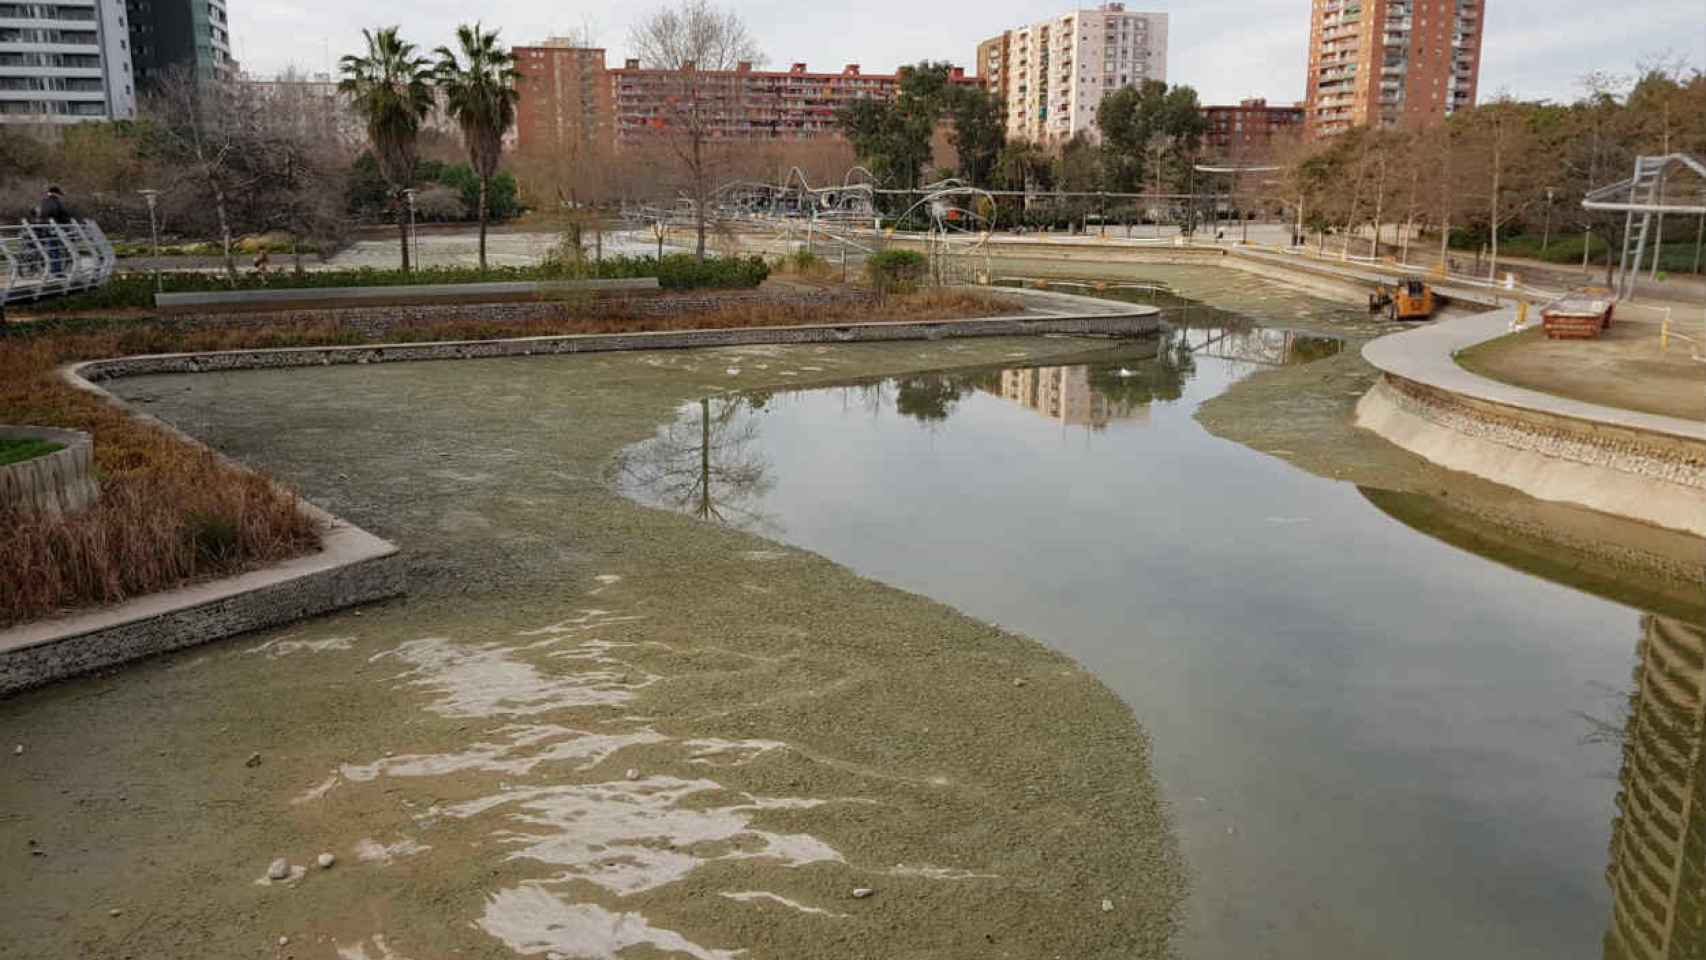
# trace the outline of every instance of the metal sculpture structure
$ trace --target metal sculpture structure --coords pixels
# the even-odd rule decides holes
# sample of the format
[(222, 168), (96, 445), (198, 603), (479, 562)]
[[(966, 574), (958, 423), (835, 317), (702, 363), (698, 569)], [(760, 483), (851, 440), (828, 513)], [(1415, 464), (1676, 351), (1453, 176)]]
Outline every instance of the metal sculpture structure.
[[(736, 231), (763, 236), (762, 247), (815, 252), (820, 244), (858, 258), (877, 252), (904, 226), (922, 221), (927, 225), (918, 237), (926, 244), (934, 275), (942, 280), (971, 279), (973, 272), (987, 278), (987, 242), (995, 226), (997, 207), (993, 193), (958, 180), (946, 180), (909, 190), (878, 187), (870, 170), (857, 166), (850, 168), (838, 185), (814, 186), (797, 166), (778, 182), (732, 181), (713, 192), (706, 219), (719, 233)], [(625, 207), (623, 216), (634, 228), (649, 227), (658, 232), (690, 228), (696, 220), (693, 200), (683, 196), (672, 206), (642, 205)], [(885, 199), (899, 197), (905, 205), (898, 216), (887, 217), (881, 211)], [(974, 270), (973, 259), (983, 256), (983, 270)]]
[(102, 286), (110, 277), (117, 262), (113, 247), (94, 220), (67, 223), (21, 223), (0, 228), (0, 305), (31, 301)]

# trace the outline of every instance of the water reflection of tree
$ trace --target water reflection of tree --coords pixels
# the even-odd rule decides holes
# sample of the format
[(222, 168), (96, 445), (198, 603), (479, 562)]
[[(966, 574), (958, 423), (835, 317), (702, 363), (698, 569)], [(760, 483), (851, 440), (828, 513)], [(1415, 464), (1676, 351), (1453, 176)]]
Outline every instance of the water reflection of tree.
[(1090, 368), (1089, 381), (1092, 389), (1105, 398), (1110, 405), (1126, 411), (1158, 401), (1177, 401), (1183, 394), (1184, 386), (1196, 372), (1195, 356), (1187, 349), (1179, 349), (1183, 342), (1169, 332), (1158, 346), (1157, 359), (1120, 365), (1098, 365)]
[(1627, 716), (1621, 735), (1623, 756), (1607, 873), (1614, 900), (1612, 921), (1603, 943), (1607, 960), (1668, 960), (1706, 956), (1706, 744), (1706, 629), (1684, 620), (1644, 614)]
[(924, 423), (938, 423), (948, 419), (961, 399), (975, 392), (980, 378), (973, 376), (954, 376), (938, 374), (924, 374), (895, 379), (895, 409), (899, 413)]
[(769, 400), (768, 393), (751, 397), (710, 398), (699, 401), (696, 407), (623, 456), (617, 468), (625, 486), (639, 490), (654, 502), (709, 520), (743, 528), (772, 527), (772, 520), (758, 508), (760, 501), (775, 486), (758, 445), (758, 421), (752, 414)]

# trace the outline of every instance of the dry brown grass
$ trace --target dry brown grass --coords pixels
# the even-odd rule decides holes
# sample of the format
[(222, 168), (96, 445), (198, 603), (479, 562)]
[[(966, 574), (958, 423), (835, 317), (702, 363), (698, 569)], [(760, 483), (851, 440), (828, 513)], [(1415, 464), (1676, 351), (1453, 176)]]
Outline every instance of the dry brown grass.
[[(159, 321), (126, 322), (80, 332), (45, 329), (41, 333), (0, 338), (0, 422), (58, 427), (91, 433), (102, 494), (96, 506), (70, 519), (0, 513), (0, 628), (80, 607), (101, 605), (298, 556), (317, 548), (319, 532), (297, 510), (295, 497), (279, 492), (264, 478), (222, 462), (217, 457), (61, 381), (56, 368), (79, 360), (150, 353), (358, 343), (362, 339), (333, 320), (259, 327), (187, 327)], [(879, 305), (853, 303), (825, 306), (745, 305), (663, 318), (639, 317), (608, 304), (574, 304), (566, 317), (510, 323), (461, 321), (396, 330), (383, 339), (393, 342), (678, 329), (944, 319), (1012, 312), (1021, 306), (1011, 299), (975, 291), (930, 290), (888, 299)]]

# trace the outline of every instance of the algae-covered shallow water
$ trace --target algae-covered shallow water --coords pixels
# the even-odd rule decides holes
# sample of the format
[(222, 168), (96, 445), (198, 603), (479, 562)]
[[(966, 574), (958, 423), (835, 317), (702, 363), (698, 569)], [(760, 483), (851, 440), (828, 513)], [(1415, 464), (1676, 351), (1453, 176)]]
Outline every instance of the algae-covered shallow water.
[[(1238, 325), (1180, 330), (1150, 358), (908, 376), (847, 386), (713, 398), (683, 406), (675, 423), (625, 453), (619, 471), (625, 491), (645, 502), (758, 531), (1027, 635), (1071, 655), (1121, 696), (1153, 736), (1157, 774), (1174, 815), (1195, 886), (1184, 952), (1191, 957), (1521, 957), (1658, 956), (1699, 943), (1702, 889), (1701, 627), (1547, 581), (1433, 538), (1399, 495), (1312, 476), (1275, 457), (1210, 435), (1192, 416), (1198, 405), (1258, 370), (1331, 355), (1337, 342)], [(1620, 781), (1630, 813), (1619, 820)]]

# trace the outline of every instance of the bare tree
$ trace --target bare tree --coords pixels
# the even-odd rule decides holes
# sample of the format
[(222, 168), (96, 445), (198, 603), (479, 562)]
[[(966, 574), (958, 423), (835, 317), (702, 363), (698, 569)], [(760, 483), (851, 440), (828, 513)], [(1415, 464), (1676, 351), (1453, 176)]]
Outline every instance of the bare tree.
[(228, 278), (235, 282), (233, 198), (251, 191), (259, 181), (256, 146), (261, 134), (251, 88), (227, 82), (203, 80), (188, 68), (176, 67), (165, 72), (158, 82), (153, 98), (145, 103), (144, 112), (155, 121), (150, 128), (157, 154), (176, 171), (175, 190), (194, 190), (203, 205), (212, 205)]
[(714, 174), (721, 158), (714, 142), (720, 127), (731, 121), (740, 108), (742, 84), (728, 73), (763, 60), (758, 45), (737, 13), (716, 7), (707, 0), (681, 0), (676, 6), (660, 8), (633, 28), (629, 41), (645, 68), (656, 71), (663, 103), (657, 134), (667, 142), (686, 183), (695, 216), (697, 258), (705, 259), (706, 221)]

